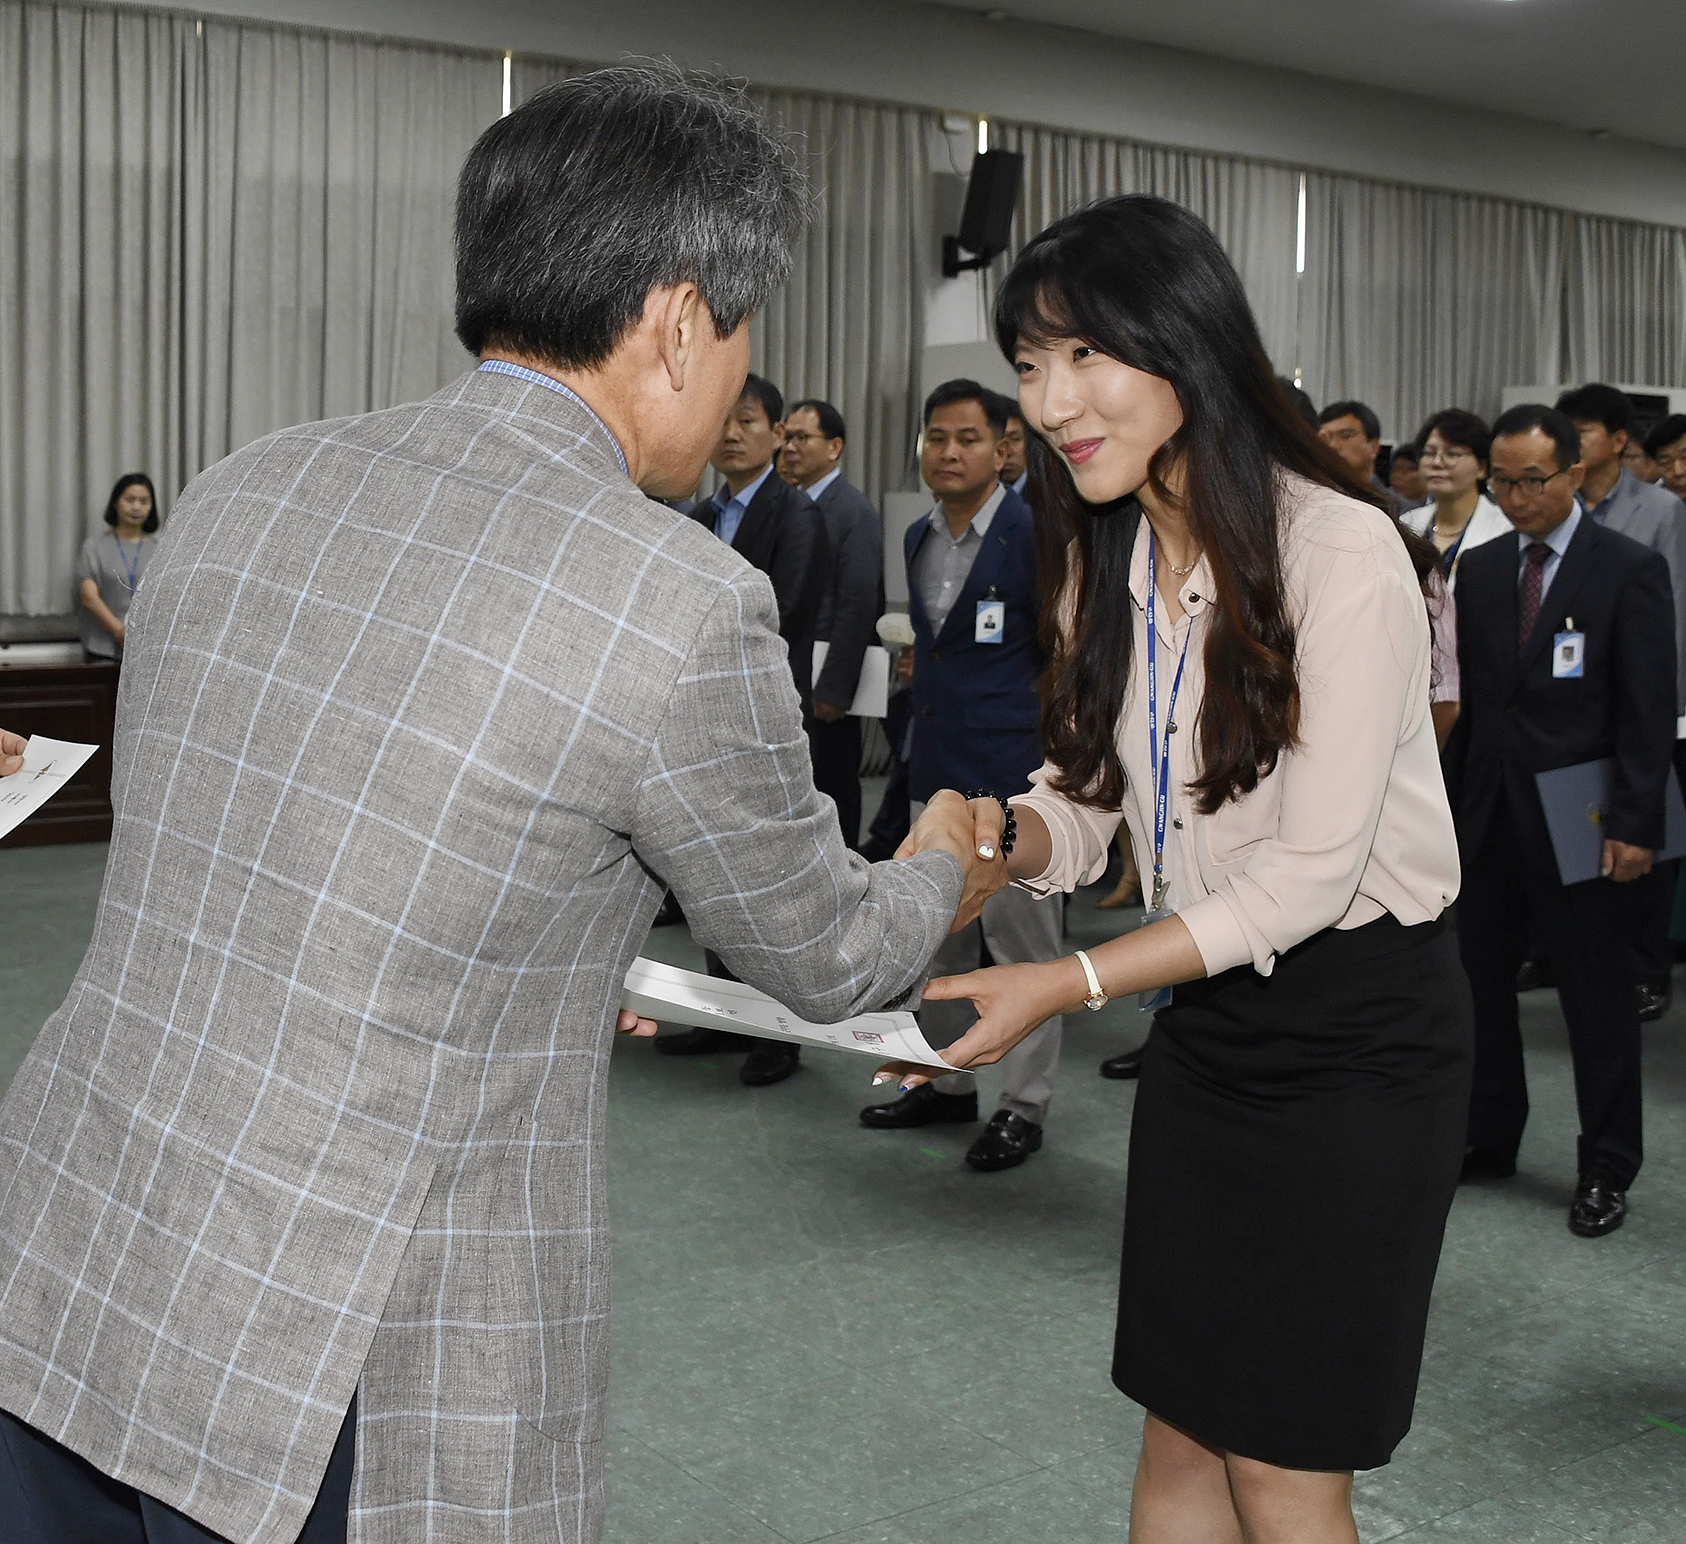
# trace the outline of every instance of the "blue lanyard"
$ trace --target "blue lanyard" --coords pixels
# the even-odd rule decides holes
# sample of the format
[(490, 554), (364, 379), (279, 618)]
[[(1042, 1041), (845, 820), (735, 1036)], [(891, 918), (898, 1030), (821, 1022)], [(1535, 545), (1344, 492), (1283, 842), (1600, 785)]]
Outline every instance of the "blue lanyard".
[(1167, 707), (1167, 727), (1163, 737), (1159, 735), (1157, 712), (1157, 637), (1155, 621), (1156, 570), (1154, 537), (1150, 526), (1149, 553), (1149, 592), (1146, 608), (1148, 643), (1148, 683), (1150, 752), (1152, 756), (1155, 805), (1154, 828), (1153, 883), (1150, 912), (1159, 912), (1166, 888), (1163, 876), (1163, 858), (1170, 778), (1169, 757), (1170, 734), (1174, 731), (1174, 712), (1192, 631), (1192, 625), (1186, 630)]
[(132, 564), (125, 551), (123, 540), (114, 535), (120, 558), (126, 571), (128, 588), (132, 596), (136, 588), (142, 547), (140, 541), (135, 544), (135, 557)]

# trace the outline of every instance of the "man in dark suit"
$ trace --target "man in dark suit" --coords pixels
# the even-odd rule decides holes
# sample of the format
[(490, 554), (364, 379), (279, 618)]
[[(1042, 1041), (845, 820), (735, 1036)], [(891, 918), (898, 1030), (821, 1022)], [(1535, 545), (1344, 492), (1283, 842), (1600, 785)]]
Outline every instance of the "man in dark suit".
[[(1554, 405), (1574, 422), (1581, 435), (1581, 458), (1586, 474), (1577, 500), (1582, 512), (1598, 525), (1620, 533), (1661, 554), (1669, 565), (1675, 608), (1677, 697), (1686, 692), (1686, 508), (1671, 491), (1643, 481), (1624, 465), (1623, 456), (1633, 433), (1634, 411), (1631, 399), (1617, 387), (1593, 382), (1562, 394)], [(1627, 898), (1631, 910), (1630, 937), (1641, 1020), (1657, 1019), (1668, 1009), (1672, 996), (1673, 945), (1670, 939), (1677, 863), (1661, 863), (1632, 886)], [(1677, 702), (1677, 712), (1686, 713), (1686, 700)]]
[[(1579, 1236), (1598, 1237), (1620, 1226), (1641, 1159), (1640, 1030), (1626, 931), (1630, 912), (1621, 888), (1647, 872), (1664, 835), (1664, 794), (1675, 723), (1674, 607), (1664, 558), (1588, 517), (1576, 500), (1583, 473), (1576, 425), (1554, 409), (1532, 404), (1507, 411), (1494, 427), (1488, 486), (1519, 534), (1487, 543), (1463, 556), (1459, 580), (1459, 656), (1463, 706), (1446, 755), (1450, 789), (1465, 878), (1458, 910), (1461, 950), (1475, 1005), (1476, 1061), (1464, 1178), (1503, 1178), (1513, 1174), (1528, 1107), (1514, 983), (1532, 925), (1556, 961), (1559, 995), (1569, 1034), (1579, 1114), (1578, 1181), (1568, 1223)], [(1603, 878), (1565, 886), (1560, 878), (1534, 774), (1610, 757), (1615, 768), (1604, 819)]]
[[(779, 633), (788, 646), (789, 663), (805, 719), (811, 716), (811, 665), (817, 625), (825, 595), (830, 556), (823, 520), (807, 495), (775, 474), (774, 463), (784, 437), (783, 396), (772, 383), (752, 373), (726, 421), (711, 461), (724, 480), (712, 499), (699, 501), (689, 513), (770, 578), (779, 612)], [(656, 1050), (673, 1056), (748, 1051), (740, 1076), (747, 1086), (767, 1086), (787, 1079), (800, 1067), (800, 1047), (706, 1028), (697, 1028), (657, 1037)], [(737, 979), (712, 950), (704, 952), (709, 974), (726, 979)]]
[(839, 464), (846, 445), (846, 426), (837, 408), (821, 400), (807, 398), (788, 409), (779, 465), (781, 476), (812, 499), (824, 521), (831, 559), (829, 580), (816, 625), (816, 638), (827, 645), (825, 660), (814, 681), (811, 712), (805, 716), (817, 788), (835, 801), (846, 843), (859, 851), (861, 816), (861, 731), (859, 719), (850, 714), (866, 649), (876, 641), (875, 624), (884, 607), (882, 531), (878, 513), (864, 493), (843, 477)]
[[(913, 801), (928, 800), (938, 788), (983, 789), (1004, 798), (1028, 790), (1030, 776), (1043, 763), (1037, 683), (1045, 661), (1037, 638), (1038, 604), (1036, 551), (1031, 511), (1001, 478), (1007, 417), (1005, 399), (970, 380), (955, 380), (938, 387), (926, 401), (921, 471), (937, 500), (928, 517), (909, 527), (904, 546), (914, 635), (909, 790)], [(1040, 1147), (1059, 1056), (1062, 1020), (1056, 1015), (1003, 1058), (1001, 1106), (966, 1156), (969, 1166), (986, 1172), (1016, 1166)], [(932, 961), (932, 975), (962, 974), (980, 966), (1050, 960), (1061, 954), (1061, 899), (1038, 900), (1011, 886), (992, 897), (979, 921), (950, 936)], [(862, 1123), (882, 1129), (978, 1119), (976, 1079), (967, 1071), (921, 1084), (892, 1102), (863, 1109)], [(965, 1001), (926, 1004), (918, 1015), (927, 1036), (938, 1048), (952, 1044), (976, 1019)]]

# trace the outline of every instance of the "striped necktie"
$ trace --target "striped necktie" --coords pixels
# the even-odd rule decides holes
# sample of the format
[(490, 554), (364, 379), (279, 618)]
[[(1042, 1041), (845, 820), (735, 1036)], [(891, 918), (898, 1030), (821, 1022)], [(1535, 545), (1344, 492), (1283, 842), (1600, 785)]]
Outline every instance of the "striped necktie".
[(1524, 648), (1530, 637), (1540, 610), (1543, 588), (1543, 569), (1553, 552), (1546, 543), (1537, 541), (1529, 544), (1524, 553), (1526, 564), (1522, 574), (1520, 588), (1518, 645)]

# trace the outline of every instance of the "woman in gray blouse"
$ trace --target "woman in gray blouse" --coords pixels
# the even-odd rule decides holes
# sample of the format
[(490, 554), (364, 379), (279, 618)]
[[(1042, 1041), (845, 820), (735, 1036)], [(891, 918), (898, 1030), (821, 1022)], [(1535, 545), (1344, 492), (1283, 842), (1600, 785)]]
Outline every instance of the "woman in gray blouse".
[(76, 568), (81, 609), (81, 640), (87, 655), (116, 659), (121, 658), (127, 612), (146, 565), (155, 549), (159, 521), (153, 484), (145, 473), (129, 473), (117, 479), (103, 517), (109, 529), (89, 537), (83, 544)]

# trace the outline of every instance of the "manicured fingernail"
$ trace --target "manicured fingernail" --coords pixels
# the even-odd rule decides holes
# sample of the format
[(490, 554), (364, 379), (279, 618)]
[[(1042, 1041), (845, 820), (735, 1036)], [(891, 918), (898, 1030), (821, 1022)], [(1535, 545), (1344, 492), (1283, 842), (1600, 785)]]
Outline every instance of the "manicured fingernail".
[(872, 1080), (873, 1086), (878, 1086), (883, 1084), (892, 1080), (893, 1075), (886, 1073), (879, 1073), (874, 1076)]
[(995, 850), (992, 846), (985, 844), (978, 847), (977, 851), (979, 857), (988, 860), (992, 860), (995, 855)]

